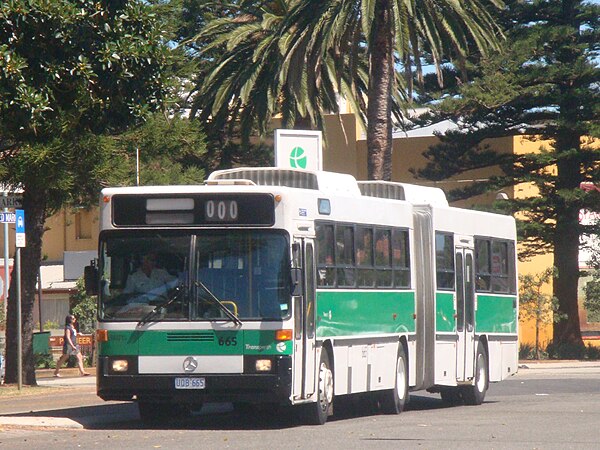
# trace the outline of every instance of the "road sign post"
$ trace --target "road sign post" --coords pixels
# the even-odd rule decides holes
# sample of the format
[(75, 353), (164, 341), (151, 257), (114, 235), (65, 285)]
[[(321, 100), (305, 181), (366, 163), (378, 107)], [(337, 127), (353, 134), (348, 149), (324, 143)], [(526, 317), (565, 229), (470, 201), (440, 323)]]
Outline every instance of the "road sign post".
[(17, 209), (15, 212), (16, 220), (15, 224), (16, 238), (15, 266), (16, 270), (17, 310), (17, 326), (18, 346), (17, 350), (18, 356), (18, 389), (22, 390), (22, 334), (21, 311), (21, 264), (20, 251), (22, 247), (25, 247), (25, 215), (24, 210)]

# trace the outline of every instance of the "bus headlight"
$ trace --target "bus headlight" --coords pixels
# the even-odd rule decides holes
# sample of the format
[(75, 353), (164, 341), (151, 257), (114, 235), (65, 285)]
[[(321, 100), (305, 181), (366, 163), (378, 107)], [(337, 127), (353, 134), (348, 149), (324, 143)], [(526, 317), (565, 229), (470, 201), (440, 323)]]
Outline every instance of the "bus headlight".
[(255, 363), (255, 368), (256, 372), (266, 372), (271, 371), (272, 367), (272, 361), (269, 359), (257, 359)]
[(127, 360), (123, 359), (115, 359), (117, 360), (113, 360), (111, 364), (111, 368), (112, 372), (116, 372), (120, 373), (127, 372), (129, 368), (129, 364)]

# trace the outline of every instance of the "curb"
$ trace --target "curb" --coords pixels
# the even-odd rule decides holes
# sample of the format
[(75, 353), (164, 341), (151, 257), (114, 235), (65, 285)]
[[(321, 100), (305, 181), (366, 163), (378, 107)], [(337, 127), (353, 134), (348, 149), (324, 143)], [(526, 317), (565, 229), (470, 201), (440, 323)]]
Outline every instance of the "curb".
[(33, 428), (60, 428), (83, 429), (83, 425), (68, 418), (44, 417), (27, 417), (5, 416), (0, 416), (0, 426), (30, 427)]
[(589, 361), (567, 360), (551, 360), (547, 361), (519, 361), (518, 369), (544, 370), (559, 369), (577, 369), (596, 368), (600, 368), (600, 361)]

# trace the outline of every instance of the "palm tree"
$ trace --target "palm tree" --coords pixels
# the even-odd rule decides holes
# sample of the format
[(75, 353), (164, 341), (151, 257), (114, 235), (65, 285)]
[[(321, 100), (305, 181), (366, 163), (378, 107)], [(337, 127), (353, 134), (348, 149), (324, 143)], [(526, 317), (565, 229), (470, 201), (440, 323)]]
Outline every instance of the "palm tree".
[[(339, 43), (323, 49), (321, 54), (313, 53), (311, 58), (304, 53), (311, 42), (311, 28), (289, 20), (291, 10), (298, 4), (298, 0), (276, 0), (254, 5), (258, 2), (242, 2), (229, 11), (229, 15), (210, 21), (204, 29), (190, 40), (201, 45), (200, 55), (219, 55), (211, 60), (211, 69), (206, 71), (207, 75), (200, 78), (194, 93), (193, 115), (205, 121), (211, 121), (219, 128), (225, 124), (238, 127), (244, 137), (255, 131), (264, 135), (274, 114), (280, 114), (284, 127), (322, 128), (324, 113), (339, 113), (338, 98), (342, 97), (354, 103), (354, 109), (360, 113), (365, 112), (368, 83), (368, 61), (364, 46), (350, 45), (357, 40), (356, 26), (349, 26), (347, 33), (341, 33)], [(399, 117), (402, 91), (397, 90), (393, 96), (391, 106), (393, 113)]]
[[(205, 52), (221, 48), (220, 56), (214, 59), (208, 76), (202, 79), (195, 96), (200, 118), (218, 123), (238, 124), (243, 134), (248, 136), (255, 125), (261, 134), (265, 133), (269, 122), (276, 112), (282, 115), (284, 126), (307, 123), (322, 129), (324, 113), (338, 113), (338, 96), (350, 101), (367, 126), (368, 166), (369, 178), (389, 180), (391, 175), (392, 116), (401, 117), (401, 101), (409, 101), (413, 66), (421, 79), (421, 53), (425, 48), (434, 60), (441, 83), (442, 54), (451, 54), (459, 60), (466, 58), (468, 48), (473, 46), (482, 52), (493, 46), (500, 30), (485, 7), (500, 4), (500, 0), (466, 0), (459, 2), (452, 0), (277, 0), (258, 2), (249, 0), (240, 2), (229, 16), (211, 21), (195, 39), (209, 41), (204, 47)], [(401, 77), (399, 67), (404, 67), (406, 84)]]
[[(336, 48), (350, 34), (360, 35), (360, 39), (354, 40), (355, 44), (363, 48), (369, 60), (366, 120), (367, 124), (368, 171), (370, 179), (391, 180), (392, 125), (390, 100), (397, 89), (397, 65), (404, 66), (409, 84), (412, 77), (412, 66), (416, 67), (418, 79), (423, 75), (420, 60), (423, 47), (429, 51), (435, 64), (441, 83), (441, 63), (443, 54), (453, 54), (459, 61), (466, 57), (468, 48), (472, 46), (483, 52), (493, 47), (501, 31), (486, 8), (502, 5), (500, 0), (463, 0), (459, 2), (451, 0), (298, 0), (288, 18), (289, 23), (303, 24), (299, 29), (308, 29), (309, 43), (295, 45), (305, 54), (306, 61), (316, 60), (332, 48)], [(295, 39), (302, 41), (304, 37), (295, 35)], [(295, 49), (291, 46), (289, 52), (295, 53)], [(349, 27), (356, 28), (350, 33)]]

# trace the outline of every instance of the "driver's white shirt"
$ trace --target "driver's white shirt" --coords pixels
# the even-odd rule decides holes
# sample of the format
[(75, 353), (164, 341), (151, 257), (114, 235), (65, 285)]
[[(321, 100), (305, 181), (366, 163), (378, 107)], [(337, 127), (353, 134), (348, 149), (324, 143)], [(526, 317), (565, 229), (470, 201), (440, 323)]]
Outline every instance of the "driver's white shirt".
[(163, 286), (176, 278), (163, 269), (154, 268), (149, 277), (140, 269), (130, 275), (126, 281), (126, 285), (123, 291), (125, 293), (147, 293)]

